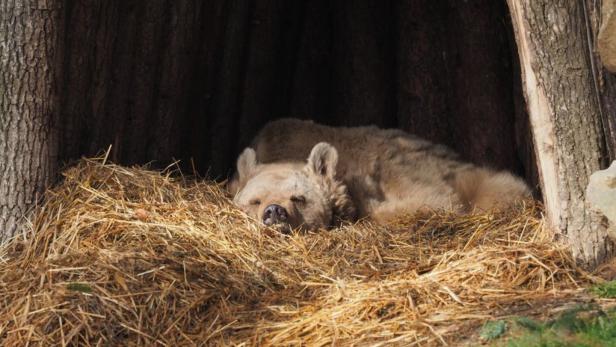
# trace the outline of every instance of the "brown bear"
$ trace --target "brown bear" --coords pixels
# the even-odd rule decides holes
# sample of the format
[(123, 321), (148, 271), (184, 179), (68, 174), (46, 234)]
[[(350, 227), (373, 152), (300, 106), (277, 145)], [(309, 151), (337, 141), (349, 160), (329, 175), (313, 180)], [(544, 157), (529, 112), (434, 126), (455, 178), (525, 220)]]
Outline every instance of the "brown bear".
[(492, 170), (461, 161), (456, 153), (442, 145), (435, 144), (397, 129), (381, 129), (374, 126), (352, 127), (332, 127), (297, 119), (280, 119), (267, 124), (256, 136), (250, 148), (246, 148), (237, 160), (237, 171), (228, 186), (236, 204), (247, 213), (268, 225), (275, 225), (287, 230), (295, 228), (316, 229), (334, 226), (343, 221), (353, 221), (367, 216), (384, 223), (397, 216), (423, 210), (446, 209), (465, 214), (477, 209), (507, 208), (516, 201), (530, 196), (530, 190), (522, 180), (508, 172)]

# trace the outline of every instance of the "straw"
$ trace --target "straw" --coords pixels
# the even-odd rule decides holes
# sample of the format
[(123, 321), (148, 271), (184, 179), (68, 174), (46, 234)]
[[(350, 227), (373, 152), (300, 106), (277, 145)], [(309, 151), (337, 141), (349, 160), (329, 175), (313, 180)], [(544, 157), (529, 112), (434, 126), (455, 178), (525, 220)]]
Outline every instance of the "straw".
[(554, 241), (541, 219), (541, 207), (530, 200), (511, 210), (462, 216), (441, 212), (402, 217), (386, 227), (365, 221), (332, 230), (284, 235), (259, 225), (232, 205), (221, 186), (213, 182), (188, 179), (173, 171), (154, 172), (144, 167), (123, 167), (95, 159), (84, 159), (64, 172), (62, 183), (45, 193), (44, 203), (35, 210), (21, 234), (0, 249), (0, 342), (3, 346), (72, 345), (147, 345), (151, 346), (218, 345), (262, 346), (389, 345), (445, 345), (461, 340), (484, 321), (547, 301), (567, 300), (581, 292), (579, 288), (595, 279), (578, 267), (565, 247)]

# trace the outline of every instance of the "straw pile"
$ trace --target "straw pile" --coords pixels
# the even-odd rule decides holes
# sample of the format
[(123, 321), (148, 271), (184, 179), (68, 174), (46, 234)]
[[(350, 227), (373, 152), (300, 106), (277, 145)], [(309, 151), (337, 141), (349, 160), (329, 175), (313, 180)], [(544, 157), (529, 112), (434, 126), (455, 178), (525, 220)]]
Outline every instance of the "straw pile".
[(0, 249), (0, 344), (5, 346), (44, 345), (262, 345), (441, 345), (455, 341), (488, 319), (507, 313), (507, 309), (570, 296), (590, 277), (576, 267), (569, 254), (545, 234), (538, 207), (530, 203), (506, 214), (486, 214), (463, 217), (441, 214), (405, 217), (387, 228), (364, 222), (320, 233), (283, 235), (261, 227), (235, 208), (215, 183), (184, 179), (181, 175), (106, 164), (99, 160), (84, 160), (64, 173), (64, 183), (46, 193), (45, 202), (35, 210), (22, 235)]

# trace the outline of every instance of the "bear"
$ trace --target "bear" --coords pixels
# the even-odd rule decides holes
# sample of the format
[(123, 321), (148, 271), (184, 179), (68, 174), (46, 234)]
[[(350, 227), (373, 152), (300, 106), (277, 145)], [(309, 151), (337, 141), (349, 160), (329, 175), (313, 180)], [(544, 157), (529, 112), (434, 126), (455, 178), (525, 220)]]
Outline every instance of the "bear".
[(293, 118), (284, 118), (267, 123), (237, 159), (236, 171), (227, 186), (235, 204), (241, 209), (265, 224), (286, 231), (297, 229), (325, 229), (367, 217), (384, 224), (402, 215), (442, 209), (461, 214), (511, 207), (515, 202), (531, 197), (531, 190), (522, 179), (507, 171), (500, 171), (463, 161), (458, 154), (446, 146), (434, 143), (398, 129), (382, 129), (375, 126), (335, 127)]

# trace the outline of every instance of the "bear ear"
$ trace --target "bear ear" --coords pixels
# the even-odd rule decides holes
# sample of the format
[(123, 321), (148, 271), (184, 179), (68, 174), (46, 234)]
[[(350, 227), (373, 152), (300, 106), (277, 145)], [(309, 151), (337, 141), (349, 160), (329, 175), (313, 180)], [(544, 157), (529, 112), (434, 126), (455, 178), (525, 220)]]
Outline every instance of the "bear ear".
[(256, 152), (251, 148), (246, 148), (241, 154), (238, 158), (237, 163), (237, 170), (239, 181), (242, 182), (246, 180), (254, 171), (257, 165)]
[(238, 193), (240, 186), (239, 178), (236, 172), (232, 178), (228, 180), (225, 186), (226, 191), (232, 196), (234, 196)]
[(334, 178), (338, 161), (338, 153), (335, 147), (325, 142), (320, 142), (314, 146), (308, 158), (308, 162), (307, 166), (310, 171), (317, 175), (332, 178)]

